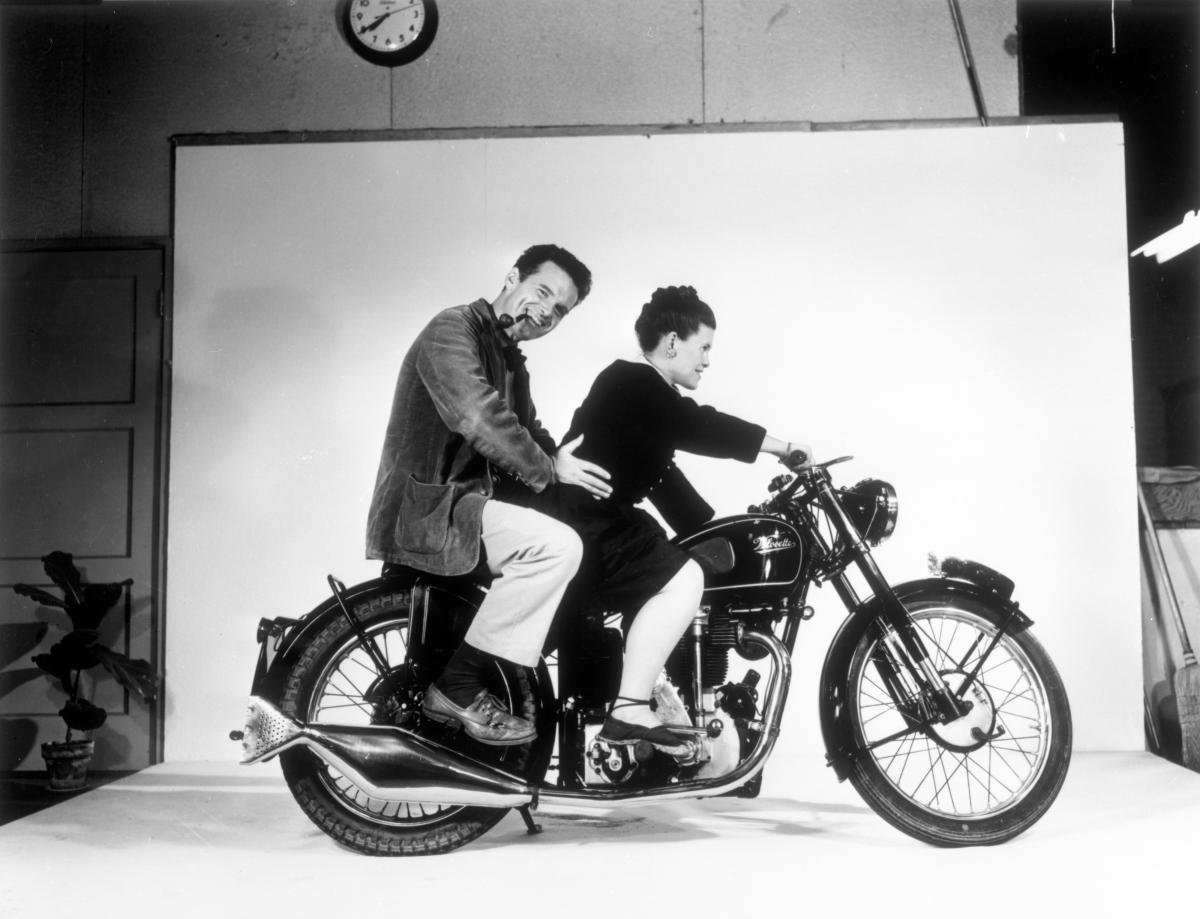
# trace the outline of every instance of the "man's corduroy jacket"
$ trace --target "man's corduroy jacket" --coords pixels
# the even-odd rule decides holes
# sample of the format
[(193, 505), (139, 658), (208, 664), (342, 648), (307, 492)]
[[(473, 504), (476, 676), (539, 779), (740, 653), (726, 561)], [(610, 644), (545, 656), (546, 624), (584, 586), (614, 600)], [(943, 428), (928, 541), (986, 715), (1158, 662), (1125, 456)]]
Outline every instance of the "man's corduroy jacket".
[(521, 356), (500, 331), (487, 300), (443, 310), (425, 327), (407, 353), (400, 370), (368, 518), (366, 557), (404, 564), (439, 575), (459, 575), (471, 571), (479, 562), (481, 517), (484, 503), (492, 494), (491, 466), (500, 467), (539, 493), (554, 480), (554, 441), (540, 424), (528, 392), (528, 377)]

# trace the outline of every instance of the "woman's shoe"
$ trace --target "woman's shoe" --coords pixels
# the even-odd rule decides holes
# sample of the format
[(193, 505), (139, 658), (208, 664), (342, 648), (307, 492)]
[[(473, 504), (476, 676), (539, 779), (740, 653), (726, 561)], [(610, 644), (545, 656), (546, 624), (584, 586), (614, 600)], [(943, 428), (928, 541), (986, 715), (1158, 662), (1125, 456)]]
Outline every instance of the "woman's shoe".
[(687, 733), (676, 732), (666, 725), (659, 725), (650, 727), (617, 719), (611, 712), (619, 708), (641, 705), (648, 705), (648, 701), (619, 696), (617, 700), (624, 700), (613, 705), (596, 739), (601, 742), (618, 746), (632, 746), (644, 740), (664, 752), (675, 754), (688, 746), (692, 732), (687, 728), (680, 728)]

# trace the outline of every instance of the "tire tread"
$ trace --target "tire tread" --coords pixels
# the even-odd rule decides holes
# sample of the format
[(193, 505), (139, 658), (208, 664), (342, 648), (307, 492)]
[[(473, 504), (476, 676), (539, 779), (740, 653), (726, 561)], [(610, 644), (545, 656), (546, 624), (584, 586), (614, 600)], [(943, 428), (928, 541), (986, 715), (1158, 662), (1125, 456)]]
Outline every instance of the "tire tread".
[[(442, 854), (461, 847), (482, 835), (498, 823), (508, 811), (504, 808), (464, 807), (450, 814), (444, 822), (407, 828), (370, 823), (343, 809), (328, 793), (317, 777), (317, 771), (324, 767), (318, 757), (305, 749), (292, 749), (280, 754), (282, 770), (293, 796), (303, 811), (316, 826), (344, 847), (362, 854), (377, 856), (413, 856)], [(302, 719), (313, 688), (311, 683), (326, 657), (344, 641), (350, 625), (343, 619), (334, 619), (318, 632), (303, 650), (288, 675), (281, 701), (281, 708), (286, 713)], [(409, 592), (388, 589), (365, 597), (356, 604), (354, 611), (366, 627), (370, 627), (390, 619), (408, 619)]]

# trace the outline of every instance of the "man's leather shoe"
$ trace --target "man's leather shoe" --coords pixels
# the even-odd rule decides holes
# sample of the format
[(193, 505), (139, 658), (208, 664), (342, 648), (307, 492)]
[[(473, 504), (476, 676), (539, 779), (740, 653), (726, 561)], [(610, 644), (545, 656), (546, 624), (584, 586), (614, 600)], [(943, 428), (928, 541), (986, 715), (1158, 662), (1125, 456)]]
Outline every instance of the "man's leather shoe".
[(483, 743), (500, 746), (518, 745), (536, 738), (536, 729), (530, 721), (508, 713), (499, 700), (485, 689), (480, 689), (471, 704), (465, 707), (456, 706), (436, 685), (431, 685), (424, 695), (421, 709), (425, 716), (440, 723), (459, 722), (468, 736)]

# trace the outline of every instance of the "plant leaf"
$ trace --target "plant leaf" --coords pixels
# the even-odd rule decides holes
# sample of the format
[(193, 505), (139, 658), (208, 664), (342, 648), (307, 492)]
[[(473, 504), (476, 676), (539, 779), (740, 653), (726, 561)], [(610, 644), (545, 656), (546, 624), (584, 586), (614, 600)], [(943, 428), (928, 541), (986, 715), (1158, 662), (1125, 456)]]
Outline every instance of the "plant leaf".
[(73, 695), (70, 666), (62, 657), (54, 654), (52, 648), (52, 653), (35, 655), (31, 658), (34, 664), (47, 673), (60, 680), (65, 692), (69, 695)]
[(13, 585), (13, 589), (17, 594), (29, 597), (37, 602), (50, 606), (61, 608), (66, 608), (66, 603), (61, 599), (52, 595), (41, 589), (27, 584), (19, 583)]
[(43, 567), (48, 577), (63, 591), (66, 608), (70, 609), (82, 601), (82, 590), (80, 574), (74, 564), (72, 554), (60, 551), (55, 551), (42, 557)]
[(116, 583), (82, 585), (82, 602), (74, 609), (67, 609), (76, 628), (92, 629), (97, 628), (106, 615), (121, 598), (126, 587), (134, 582), (130, 579)]
[(51, 648), (51, 654), (59, 657), (66, 662), (71, 670), (85, 670), (95, 666), (101, 662), (97, 652), (103, 648), (97, 644), (98, 634), (95, 630), (86, 630), (80, 629), (67, 634)]
[(108, 713), (103, 709), (84, 699), (74, 699), (66, 703), (59, 713), (70, 730), (91, 731), (97, 729), (105, 723)]
[(121, 653), (98, 645), (91, 648), (92, 652), (99, 658), (100, 662), (119, 683), (127, 689), (138, 694), (144, 702), (151, 702), (156, 698), (160, 683), (160, 678), (148, 661), (140, 659), (132, 659)]

